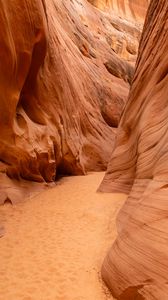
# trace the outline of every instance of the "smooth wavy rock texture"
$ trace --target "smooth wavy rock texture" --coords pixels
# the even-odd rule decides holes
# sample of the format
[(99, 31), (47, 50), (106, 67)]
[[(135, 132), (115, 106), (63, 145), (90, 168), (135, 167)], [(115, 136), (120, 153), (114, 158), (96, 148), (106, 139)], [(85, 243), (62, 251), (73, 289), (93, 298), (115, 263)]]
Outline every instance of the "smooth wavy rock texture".
[(167, 107), (168, 81), (168, 2), (163, 0), (157, 1), (153, 0), (150, 5), (145, 24), (140, 46), (138, 59), (135, 74), (130, 93), (129, 99), (121, 119), (115, 148), (104, 179), (100, 187), (100, 191), (113, 192), (121, 192), (128, 193), (129, 195), (117, 218), (118, 236), (110, 251), (105, 259), (102, 270), (102, 276), (116, 298), (122, 300), (144, 299), (147, 300), (168, 300), (168, 294), (168, 180), (168, 111)]
[[(129, 50), (133, 47), (131, 42), (125, 43), (123, 52), (122, 42), (118, 49), (113, 49), (111, 36), (118, 36), (120, 40), (133, 40), (137, 46), (140, 37), (141, 29), (140, 25), (115, 18), (98, 10), (85, 0), (61, 0), (13, 0), (7, 0), (0, 3), (0, 106), (0, 125), (1, 129), (0, 140), (0, 204), (7, 200), (15, 202), (27, 195), (30, 185), (26, 180), (38, 182), (53, 182), (58, 174), (84, 174), (88, 171), (93, 171), (105, 170), (113, 147), (115, 135), (115, 129), (118, 125), (122, 109), (127, 97), (133, 70), (132, 62), (136, 59), (136, 51)], [(36, 185), (31, 184), (31, 188), (36, 189)], [(124, 67), (121, 66), (124, 57)], [(37, 185), (37, 190), (41, 187)]]
[(119, 16), (130, 19), (130, 18), (136, 20), (144, 20), (144, 17), (146, 13), (147, 8), (149, 4), (150, 0), (87, 0), (91, 3), (100, 9), (105, 10), (109, 10), (109, 9), (115, 12)]

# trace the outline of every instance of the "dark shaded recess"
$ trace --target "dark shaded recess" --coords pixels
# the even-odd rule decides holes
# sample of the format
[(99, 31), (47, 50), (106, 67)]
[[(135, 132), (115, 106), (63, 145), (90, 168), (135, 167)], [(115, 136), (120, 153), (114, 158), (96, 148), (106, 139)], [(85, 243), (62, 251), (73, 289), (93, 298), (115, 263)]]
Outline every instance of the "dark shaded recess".
[(67, 160), (63, 158), (60, 162), (57, 167), (56, 176), (56, 180), (57, 180), (62, 177), (65, 176), (71, 176), (80, 175), (84, 175), (84, 172), (80, 166), (81, 165), (77, 166), (73, 161), (72, 163)]
[(114, 60), (109, 60), (103, 64), (105, 65), (105, 66), (109, 73), (110, 73), (116, 77), (123, 79), (123, 80), (131, 85), (131, 83), (133, 78), (134, 72), (134, 67), (130, 64), (124, 61)]
[(62, 160), (58, 166), (57, 167), (56, 177), (55, 179), (56, 181), (62, 178), (63, 177), (69, 176), (73, 175), (73, 172), (71, 168), (66, 161)]
[(4, 202), (4, 205), (13, 205), (12, 201), (7, 197)]
[(106, 123), (111, 127), (116, 128), (118, 127), (119, 122), (120, 118), (120, 114), (112, 114), (110, 115), (108, 111), (108, 109), (107, 111), (105, 106), (101, 111), (101, 114)]
[(145, 299), (139, 292), (139, 290), (143, 288), (143, 285), (139, 285), (137, 286), (131, 286), (126, 289), (119, 297), (118, 300), (145, 300)]

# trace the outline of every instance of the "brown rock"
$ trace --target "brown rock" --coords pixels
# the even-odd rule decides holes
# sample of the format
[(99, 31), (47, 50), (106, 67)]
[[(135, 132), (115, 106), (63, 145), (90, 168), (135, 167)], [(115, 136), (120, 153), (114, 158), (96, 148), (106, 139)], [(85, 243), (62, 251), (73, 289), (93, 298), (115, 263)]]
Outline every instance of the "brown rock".
[[(1, 129), (0, 142), (0, 183), (1, 192), (0, 203), (4, 202), (8, 198), (15, 202), (24, 195), (26, 185), (22, 186), (20, 179), (41, 182), (50, 182), (56, 179), (57, 173), (72, 174), (84, 174), (88, 171), (105, 169), (111, 150), (115, 134), (113, 129), (106, 123), (101, 113), (102, 99), (113, 104), (112, 94), (114, 99), (119, 96), (121, 100), (116, 109), (120, 114), (128, 92), (128, 84), (108, 73), (104, 65), (105, 59), (117, 59), (116, 54), (111, 50), (101, 29), (101, 39), (96, 35), (97, 29), (101, 23), (100, 17), (95, 8), (82, 1), (62, 1), (50, 0), (44, 1), (38, 0), (24, 1), (16, 0), (14, 1), (6, 1), (0, 4), (0, 40), (1, 44), (0, 57), (0, 125)], [(9, 178), (13, 180), (15, 188), (9, 189), (10, 185)], [(82, 12), (82, 18), (79, 17)]]
[(129, 99), (121, 119), (115, 148), (105, 177), (100, 187), (100, 191), (117, 192), (124, 192), (129, 194), (129, 195), (117, 218), (118, 236), (114, 244), (105, 259), (102, 270), (102, 275), (105, 281), (111, 290), (115, 298), (122, 300), (127, 299), (164, 300), (168, 299), (168, 223), (167, 219), (168, 205), (167, 197), (168, 193), (168, 169), (167, 165), (168, 157), (167, 111), (168, 77), (168, 2), (163, 0), (151, 1), (150, 7), (147, 16), (140, 46), (138, 59), (134, 78), (130, 93)]
[(105, 65), (108, 71), (113, 75), (119, 78), (123, 78), (122, 79), (130, 84), (131, 84), (133, 78), (134, 70), (133, 66), (130, 64), (126, 62), (117, 61), (113, 60), (110, 60), (106, 62)]
[[(107, 36), (107, 40), (112, 49), (116, 53), (122, 58), (126, 60), (131, 62), (135, 62), (136, 60), (141, 32), (143, 23), (147, 8), (149, 4), (150, 0), (145, 0), (141, 1), (137, 0), (131, 1), (133, 0), (88, 0), (91, 4), (95, 6), (104, 12), (102, 20), (104, 27), (109, 29), (109, 22), (112, 27), (110, 31)], [(108, 13), (108, 24), (106, 18)]]
[(87, 0), (91, 3), (100, 9), (105, 10), (109, 10), (109, 9), (116, 13), (118, 16), (130, 19), (131, 18), (135, 20), (144, 20), (144, 17), (146, 13), (146, 10), (150, 1), (151, 0), (140, 0), (142, 1), (136, 0), (91, 0)]
[[(125, 79), (127, 75), (122, 73), (119, 77), (114, 71), (109, 73), (104, 65), (109, 61), (121, 66), (123, 59), (127, 59), (127, 55), (113, 50), (109, 40), (114, 34), (121, 39), (122, 34), (127, 39), (132, 39), (136, 41), (139, 37), (140, 31), (139, 25), (134, 22), (123, 21), (118, 18), (98, 10), (86, 1), (28, 0), (23, 1), (17, 0), (12, 1), (8, 0), (0, 4), (0, 90), (0, 125), (1, 129), (0, 142), (0, 176), (1, 190), (0, 203), (4, 202), (5, 197), (15, 202), (25, 194), (26, 182), (23, 187), (21, 179), (42, 183), (54, 181), (58, 173), (78, 175), (76, 174), (84, 174), (88, 171), (93, 171), (105, 170), (114, 143), (115, 131), (111, 126), (117, 127), (123, 106), (128, 94), (129, 85)], [(9, 190), (12, 179), (17, 191)], [(130, 62), (135, 61), (136, 55), (131, 55)], [(113, 25), (114, 23), (118, 25), (118, 30)]]

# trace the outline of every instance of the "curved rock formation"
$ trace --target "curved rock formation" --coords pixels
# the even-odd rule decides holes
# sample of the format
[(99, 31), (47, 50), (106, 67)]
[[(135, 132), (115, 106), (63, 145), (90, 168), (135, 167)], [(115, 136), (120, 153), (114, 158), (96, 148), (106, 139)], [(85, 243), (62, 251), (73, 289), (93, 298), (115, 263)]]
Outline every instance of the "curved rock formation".
[(0, 140), (0, 203), (8, 199), (14, 202), (23, 197), (28, 184), (23, 179), (39, 182), (52, 182), (59, 173), (70, 174), (83, 174), (89, 170), (101, 170), (105, 169), (113, 146), (115, 131), (111, 126), (117, 127), (123, 105), (127, 97), (129, 85), (121, 76), (116, 76), (108, 71), (105, 66), (106, 61), (114, 61), (115, 65), (121, 64), (122, 58), (114, 52), (109, 43), (108, 38), (114, 28), (110, 22), (109, 16), (102, 19), (102, 13), (86, 1), (30, 0), (21, 1), (17, 0), (13, 1), (7, 0), (0, 3), (0, 100), (0, 125), (1, 129)]
[(87, 0), (98, 8), (106, 11), (110, 9), (118, 15), (118, 16), (130, 19), (131, 18), (135, 20), (143, 21), (146, 13), (147, 8), (149, 4), (150, 0), (105, 0)]
[(104, 28), (108, 30), (107, 40), (114, 52), (116, 52), (119, 56), (128, 61), (135, 62), (139, 44), (141, 33), (142, 27), (146, 13), (147, 8), (150, 0), (137, 1), (115, 0), (107, 0), (109, 1), (101, 0), (87, 0), (92, 4), (98, 8), (97, 13), (100, 13), (100, 9), (102, 11), (102, 15), (101, 20)]
[(113, 294), (118, 299), (123, 300), (127, 299), (164, 300), (168, 299), (168, 223), (167, 219), (168, 207), (168, 133), (167, 129), (168, 111), (167, 106), (168, 82), (168, 2), (163, 0), (152, 0), (150, 5), (145, 24), (140, 46), (136, 70), (128, 102), (121, 119), (115, 149), (112, 155), (105, 178), (100, 187), (100, 191), (119, 192), (130, 193), (126, 201), (117, 218), (118, 236), (114, 244), (105, 259), (102, 270), (103, 277)]

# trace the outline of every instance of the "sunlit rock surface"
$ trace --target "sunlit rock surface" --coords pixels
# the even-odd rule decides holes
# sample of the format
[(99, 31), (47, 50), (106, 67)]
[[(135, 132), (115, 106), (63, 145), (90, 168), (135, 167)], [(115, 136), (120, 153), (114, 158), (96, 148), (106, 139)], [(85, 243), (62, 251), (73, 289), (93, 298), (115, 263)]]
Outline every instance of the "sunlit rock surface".
[(116, 13), (119, 16), (125, 18), (137, 20), (144, 20), (144, 17), (146, 13), (146, 10), (150, 1), (151, 0), (87, 0), (91, 3), (100, 9), (105, 10), (103, 11), (108, 11), (109, 9)]

